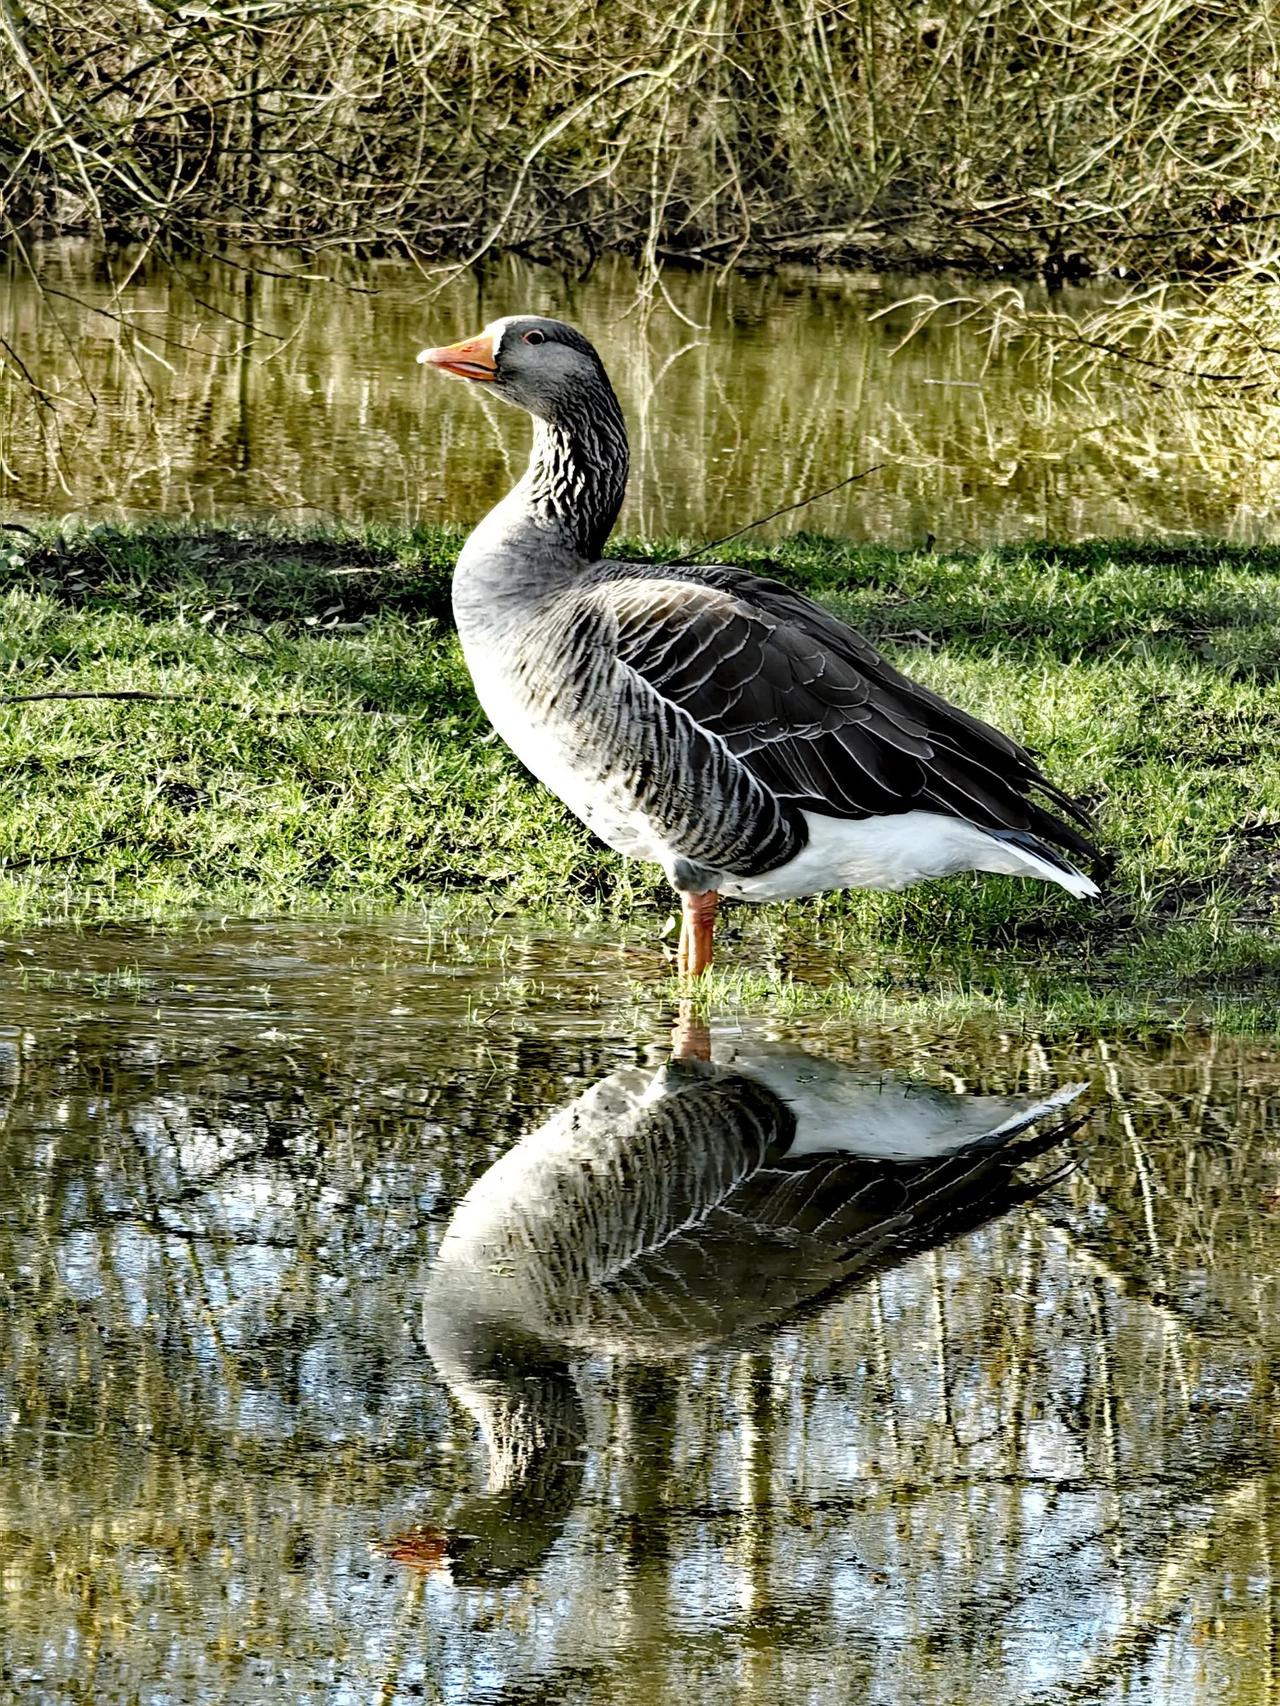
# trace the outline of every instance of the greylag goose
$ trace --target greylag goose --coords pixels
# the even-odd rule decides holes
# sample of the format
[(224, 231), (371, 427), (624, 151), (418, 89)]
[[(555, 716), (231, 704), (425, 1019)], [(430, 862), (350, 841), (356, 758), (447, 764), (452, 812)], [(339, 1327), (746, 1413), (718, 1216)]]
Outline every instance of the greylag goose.
[(918, 1253), (976, 1229), (1044, 1188), (1018, 1171), (1075, 1129), (1066, 1111), (1085, 1086), (1069, 1085), (1041, 1099), (966, 1096), (817, 1057), (797, 1048), (765, 1042), (710, 1047), (691, 1039), (687, 1057), (616, 1071), (559, 1109), (498, 1159), (458, 1203), (431, 1268), (423, 1304), (424, 1339), (439, 1373), (480, 1426), (489, 1454), (489, 1480), (482, 1494), (467, 1497), (444, 1528), (423, 1525), (380, 1545), (383, 1554), (428, 1569), (448, 1564), (456, 1581), (509, 1577), (539, 1561), (567, 1518), (582, 1480), (587, 1423), (571, 1364), (595, 1354), (648, 1363), (681, 1360), (714, 1345), (771, 1333), (806, 1310)]
[(601, 555), (624, 498), (629, 444), (621, 410), (596, 350), (578, 330), (552, 319), (523, 315), (498, 319), (469, 341), (422, 351), (417, 359), (526, 409), (535, 420), (532, 454), (523, 478), (471, 533), (458, 559), (452, 591), (458, 631), (480, 702), (495, 728), (526, 766), (611, 848), (661, 865), (683, 903), (679, 970), (694, 976), (710, 965), (718, 897), (767, 902), (846, 887), (898, 890), (928, 878), (969, 870), (1037, 877), (1083, 898), (1099, 892), (1073, 861), (1099, 858), (1087, 837), (1040, 801), (1040, 795), (1088, 828), (1086, 816), (1015, 741), (903, 676), (856, 631), (797, 591), (738, 566), (616, 562)]

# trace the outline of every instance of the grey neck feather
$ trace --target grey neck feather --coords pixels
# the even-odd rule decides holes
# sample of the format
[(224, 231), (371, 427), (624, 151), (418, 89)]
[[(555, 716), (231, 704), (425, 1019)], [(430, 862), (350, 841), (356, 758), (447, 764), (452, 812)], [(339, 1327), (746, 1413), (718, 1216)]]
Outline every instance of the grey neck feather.
[(529, 467), (522, 484), (525, 499), (542, 524), (554, 530), (574, 553), (588, 562), (598, 560), (619, 513), (625, 493), (629, 461), (627, 434), (620, 406), (607, 380), (602, 374), (598, 385), (581, 392), (570, 409), (562, 409), (553, 422), (535, 418), (534, 438)]

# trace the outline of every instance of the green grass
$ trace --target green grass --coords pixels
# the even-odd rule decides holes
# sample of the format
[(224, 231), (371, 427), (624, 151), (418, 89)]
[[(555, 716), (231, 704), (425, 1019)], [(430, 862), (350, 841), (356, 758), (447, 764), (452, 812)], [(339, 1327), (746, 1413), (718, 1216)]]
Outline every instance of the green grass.
[[(448, 531), (293, 533), (154, 526), (0, 538), (0, 669), (2, 694), (152, 692), (167, 700), (61, 699), (0, 705), (0, 929), (54, 919), (155, 918), (206, 912), (375, 911), (440, 904), (530, 908), (556, 922), (589, 915), (610, 932), (629, 920), (642, 940), (656, 939), (672, 903), (662, 875), (605, 851), (486, 734), (448, 618), (448, 577), (460, 537)], [(849, 894), (726, 915), (724, 964), (738, 959), (774, 985), (871, 954), (902, 957), (921, 969), (968, 958), (1037, 964), (1053, 974), (1173, 994), (1192, 987), (1280, 993), (1280, 696), (1280, 550), (1109, 544), (949, 555), (887, 552), (803, 535), (780, 545), (725, 552), (803, 585), (873, 635), (904, 668), (1036, 747), (1053, 777), (1096, 807), (1100, 840), (1116, 861), (1101, 905), (1082, 905), (1049, 888), (1005, 879), (952, 879), (896, 895)]]

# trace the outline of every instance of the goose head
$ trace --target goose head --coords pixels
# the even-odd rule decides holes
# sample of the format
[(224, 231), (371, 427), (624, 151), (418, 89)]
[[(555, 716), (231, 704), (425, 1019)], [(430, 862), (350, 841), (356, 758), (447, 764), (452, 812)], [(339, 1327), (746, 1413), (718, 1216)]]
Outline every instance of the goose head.
[(551, 425), (576, 419), (585, 412), (600, 412), (614, 397), (601, 358), (587, 338), (571, 326), (555, 319), (529, 315), (516, 315), (494, 320), (475, 336), (455, 344), (421, 350), (416, 360), (447, 374), (487, 386), (492, 393)]
[(493, 321), (476, 336), (459, 343), (420, 351), (418, 362), (476, 384), (528, 412), (534, 419), (534, 440), (527, 475), (475, 532), (463, 555), (480, 541), (482, 559), (520, 539), (516, 556), (528, 557), (530, 529), (540, 552), (550, 543), (567, 548), (575, 558), (589, 562), (599, 557), (620, 510), (626, 490), (629, 456), (625, 420), (598, 353), (584, 335), (561, 321), (533, 315), (512, 315)]
[(455, 1498), (442, 1523), (422, 1522), (374, 1545), (375, 1553), (426, 1573), (443, 1572), (454, 1586), (498, 1586), (527, 1576), (542, 1564), (561, 1532), (578, 1497), (586, 1470), (587, 1421), (578, 1387), (562, 1347), (524, 1331), (503, 1312), (493, 1316), (446, 1265), (432, 1273), (423, 1305), (425, 1347), (454, 1398), (478, 1424), (488, 1459), (487, 1485)]

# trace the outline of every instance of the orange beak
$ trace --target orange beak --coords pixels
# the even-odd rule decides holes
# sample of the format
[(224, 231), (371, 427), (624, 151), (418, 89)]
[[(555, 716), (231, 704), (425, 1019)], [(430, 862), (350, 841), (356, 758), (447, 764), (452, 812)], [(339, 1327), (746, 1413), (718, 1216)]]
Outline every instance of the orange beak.
[(389, 1539), (373, 1541), (370, 1549), (377, 1555), (427, 1574), (437, 1571), (447, 1571), (449, 1539), (447, 1531), (428, 1525), (419, 1525)]
[(424, 349), (418, 354), (417, 363), (432, 365), (447, 373), (473, 381), (490, 382), (496, 379), (497, 373), (491, 336), (485, 332), (475, 337), (450, 346)]

